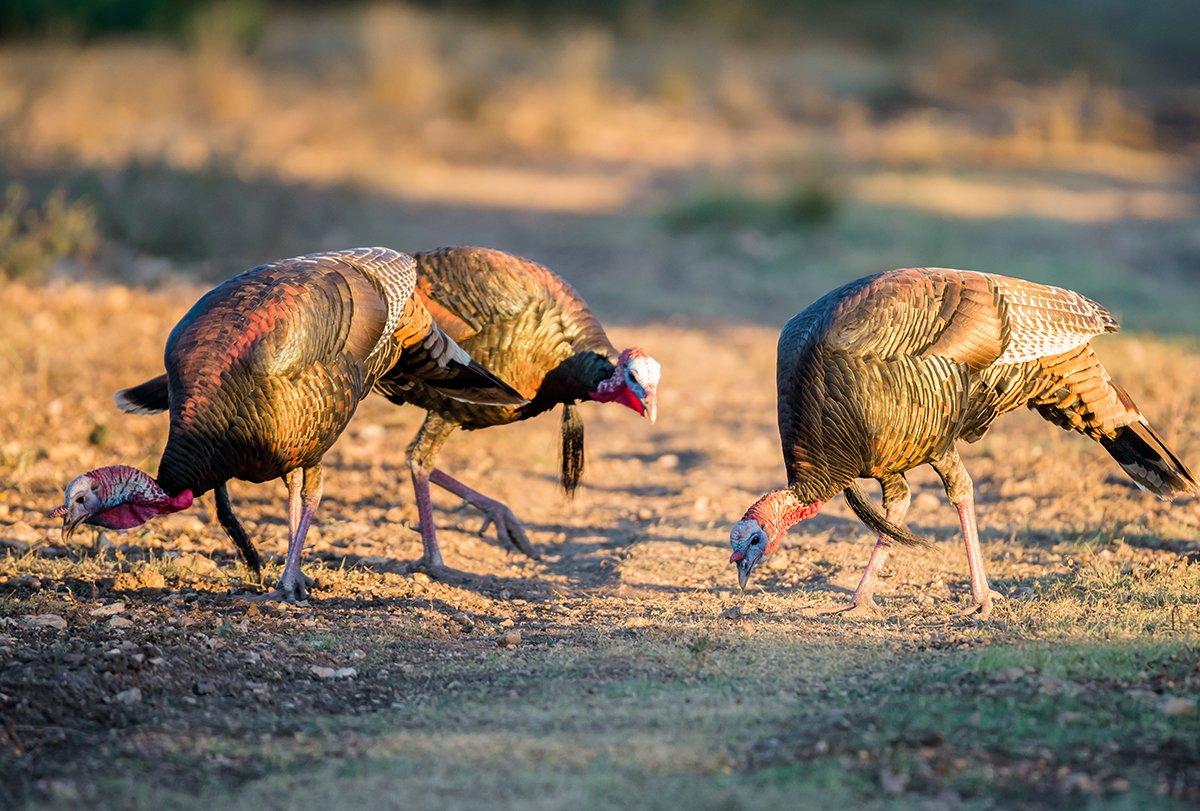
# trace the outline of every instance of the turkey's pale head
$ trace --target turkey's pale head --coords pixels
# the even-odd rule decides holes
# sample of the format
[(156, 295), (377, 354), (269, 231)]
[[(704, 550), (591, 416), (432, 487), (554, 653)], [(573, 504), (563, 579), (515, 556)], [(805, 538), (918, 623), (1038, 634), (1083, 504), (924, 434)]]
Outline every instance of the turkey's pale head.
[(643, 350), (637, 347), (625, 349), (620, 355), (611, 376), (600, 383), (596, 390), (589, 395), (592, 400), (600, 402), (617, 402), (646, 417), (651, 423), (655, 422), (657, 411), (657, 390), (661, 374), (661, 365)]
[(733, 525), (730, 531), (730, 542), (732, 550), (729, 560), (737, 566), (739, 587), (744, 590), (748, 582), (751, 572), (764, 558), (770, 540), (766, 532), (756, 519), (744, 518)]
[(67, 485), (63, 504), (50, 511), (49, 517), (62, 517), (62, 538), (65, 543), (81, 523), (111, 529), (124, 530), (140, 525), (156, 515), (179, 511), (191, 505), (193, 499), (191, 490), (186, 490), (173, 497), (167, 495), (153, 478), (144, 472), (128, 466), (116, 465), (93, 470), (76, 477)]
[(801, 501), (791, 489), (774, 491), (763, 496), (748, 509), (741, 520), (734, 524), (730, 531), (730, 543), (732, 550), (729, 561), (737, 566), (739, 587), (744, 590), (755, 567), (778, 549), (784, 536), (792, 526), (816, 514), (822, 505), (820, 501), (806, 503)]

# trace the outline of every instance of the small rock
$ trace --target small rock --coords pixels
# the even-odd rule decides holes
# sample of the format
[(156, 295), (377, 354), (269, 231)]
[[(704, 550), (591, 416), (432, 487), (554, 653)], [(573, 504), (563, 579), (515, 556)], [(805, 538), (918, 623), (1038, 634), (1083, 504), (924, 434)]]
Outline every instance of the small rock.
[(431, 578), (427, 574), (423, 572), (418, 571), (412, 573), (411, 578), (414, 582), (423, 583), (427, 583), (431, 582)]
[(1066, 775), (1062, 782), (1062, 787), (1064, 791), (1086, 794), (1095, 794), (1100, 790), (1100, 786), (1094, 778), (1084, 773), (1078, 772), (1073, 772)]
[(643, 616), (635, 616), (625, 621), (624, 627), (632, 629), (636, 629), (648, 627), (652, 624), (650, 620)]
[(998, 670), (993, 674), (993, 678), (997, 681), (1010, 682), (1018, 680), (1026, 674), (1024, 668), (1018, 667), (1007, 667)]
[(474, 621), (470, 616), (463, 612), (458, 612), (451, 616), (453, 620), (465, 630), (471, 630), (474, 626)]
[(195, 682), (192, 688), (193, 692), (197, 695), (210, 695), (216, 692), (216, 684), (210, 680), (203, 679)]
[(123, 629), (131, 627), (134, 625), (133, 621), (126, 617), (120, 616), (113, 616), (106, 625), (110, 629)]
[(187, 553), (182, 555), (173, 562), (176, 567), (200, 576), (219, 576), (221, 572), (218, 564), (209, 557), (196, 553)]
[(522, 638), (520, 631), (513, 630), (497, 638), (497, 645), (500, 647), (515, 648), (521, 644)]
[(1014, 591), (1011, 599), (1024, 601), (1033, 599), (1036, 595), (1034, 589), (1028, 586), (1022, 586)]
[(880, 784), (883, 790), (888, 794), (897, 795), (903, 794), (908, 784), (909, 780), (908, 774), (893, 772), (886, 768), (883, 768), (880, 773)]
[(64, 630), (67, 626), (67, 622), (63, 617), (56, 614), (42, 614), (31, 616), (26, 618), (26, 623), (31, 626), (52, 628), (58, 630)]
[(135, 687), (117, 693), (115, 698), (119, 702), (125, 704), (132, 704), (139, 703), (142, 699), (142, 693), (139, 688)]
[(335, 670), (334, 677), (340, 679), (351, 679), (357, 677), (357, 670), (352, 667), (343, 667)]
[(113, 587), (114, 591), (137, 591), (145, 589), (153, 589), (160, 590), (166, 588), (166, 580), (162, 573), (156, 569), (145, 567), (135, 573), (129, 572), (120, 574), (114, 579)]
[(38, 590), (42, 588), (42, 582), (40, 578), (34, 575), (25, 575), (12, 578), (7, 582), (8, 586), (14, 588), (27, 588), (31, 590)]
[(361, 649), (355, 649), (350, 653), (350, 658), (356, 660), (360, 660), (366, 658), (366, 653)]
[(498, 626), (505, 629), (512, 628), (515, 624), (514, 620), (510, 618), (506, 618), (498, 623)]
[(1160, 711), (1165, 715), (1169, 717), (1189, 716), (1195, 713), (1198, 701), (1194, 698), (1170, 696), (1164, 698), (1159, 707)]
[(680, 459), (678, 455), (671, 453), (661, 455), (656, 461), (655, 464), (659, 467), (674, 469), (679, 466)]
[(743, 616), (743, 609), (739, 606), (734, 606), (724, 610), (721, 614), (721, 618), (728, 620), (740, 620)]
[(35, 529), (25, 521), (20, 521), (7, 528), (7, 534), (11, 537), (26, 543), (33, 543), (41, 540), (43, 536), (43, 532)]
[(95, 608), (89, 611), (89, 616), (96, 617), (111, 617), (124, 612), (125, 608), (125, 604), (122, 600)]

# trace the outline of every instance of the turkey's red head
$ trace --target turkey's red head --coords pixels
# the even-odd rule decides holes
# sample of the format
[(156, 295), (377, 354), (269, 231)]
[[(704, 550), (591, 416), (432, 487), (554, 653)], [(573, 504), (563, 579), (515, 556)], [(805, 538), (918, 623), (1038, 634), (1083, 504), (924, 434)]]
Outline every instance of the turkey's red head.
[(769, 493), (758, 500), (730, 530), (730, 543), (732, 550), (729, 561), (737, 566), (739, 586), (744, 590), (754, 568), (769, 555), (777, 550), (786, 532), (797, 523), (816, 514), (822, 505), (820, 501), (804, 503), (790, 490), (781, 490)]
[(63, 504), (50, 511), (49, 517), (63, 517), (62, 536), (64, 542), (68, 541), (78, 526), (84, 523), (109, 529), (124, 530), (140, 525), (156, 515), (179, 511), (191, 505), (193, 498), (191, 490), (186, 490), (173, 497), (167, 495), (153, 478), (144, 472), (128, 466), (118, 465), (97, 469), (78, 476), (67, 485)]
[(633, 347), (623, 351), (619, 357), (611, 376), (600, 383), (596, 390), (589, 395), (592, 400), (600, 402), (617, 402), (646, 417), (651, 423), (655, 422), (657, 411), (657, 390), (661, 374), (661, 365), (642, 349)]

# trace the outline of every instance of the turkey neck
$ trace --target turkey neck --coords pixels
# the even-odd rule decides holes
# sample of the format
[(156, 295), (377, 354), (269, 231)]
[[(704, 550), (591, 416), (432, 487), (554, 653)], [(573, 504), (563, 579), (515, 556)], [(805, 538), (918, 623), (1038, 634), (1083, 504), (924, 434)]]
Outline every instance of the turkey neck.
[(544, 410), (558, 403), (571, 403), (589, 398), (590, 394), (596, 391), (601, 382), (611, 377), (615, 368), (616, 352), (610, 348), (604, 353), (591, 350), (578, 352), (547, 374), (543, 385), (531, 404), (525, 407), (535, 410)]

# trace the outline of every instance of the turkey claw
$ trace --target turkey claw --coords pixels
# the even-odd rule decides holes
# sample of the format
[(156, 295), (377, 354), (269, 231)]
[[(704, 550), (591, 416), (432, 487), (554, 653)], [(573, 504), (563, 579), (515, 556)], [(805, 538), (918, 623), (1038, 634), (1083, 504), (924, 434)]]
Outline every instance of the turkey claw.
[(878, 619), (881, 615), (881, 609), (872, 597), (864, 600), (851, 602), (851, 603), (835, 610), (829, 613), (839, 616), (852, 619)]
[(523, 526), (512, 511), (505, 505), (496, 501), (490, 501), (478, 507), (484, 513), (484, 519), (479, 531), (479, 535), (483, 536), (489, 527), (495, 526), (498, 540), (509, 545), (529, 557), (535, 559), (540, 559), (540, 555), (534, 546), (530, 542)]
[(441, 563), (434, 563), (423, 558), (405, 565), (405, 569), (409, 574), (419, 572), (427, 575), (430, 579), (445, 583), (460, 584), (471, 582), (471, 578), (464, 573), (446, 566)]

